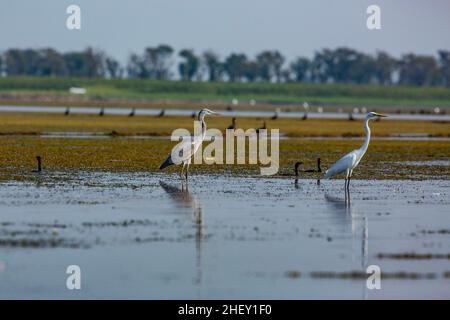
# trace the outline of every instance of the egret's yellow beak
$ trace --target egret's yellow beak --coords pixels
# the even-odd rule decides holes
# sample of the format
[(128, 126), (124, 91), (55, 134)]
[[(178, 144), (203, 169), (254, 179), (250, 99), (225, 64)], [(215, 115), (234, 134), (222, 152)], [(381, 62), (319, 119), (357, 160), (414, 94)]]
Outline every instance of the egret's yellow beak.
[(388, 117), (388, 116), (384, 114), (377, 113), (375, 114), (379, 117)]

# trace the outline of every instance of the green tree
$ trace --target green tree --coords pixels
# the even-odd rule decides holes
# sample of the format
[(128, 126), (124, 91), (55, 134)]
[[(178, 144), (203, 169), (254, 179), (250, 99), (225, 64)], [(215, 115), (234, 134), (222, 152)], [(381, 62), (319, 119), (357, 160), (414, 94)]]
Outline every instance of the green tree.
[(105, 54), (100, 51), (96, 51), (89, 47), (82, 52), (70, 52), (63, 55), (67, 68), (69, 76), (84, 77), (105, 77)]
[(450, 85), (450, 51), (441, 50), (438, 52), (439, 56), (441, 80), (441, 83), (445, 86), (449, 87)]
[(110, 57), (107, 57), (105, 60), (106, 69), (107, 71), (108, 77), (112, 79), (115, 78), (120, 78), (122, 74), (122, 70), (118, 61)]
[(183, 61), (179, 63), (179, 73), (182, 80), (188, 81), (192, 81), (194, 77), (197, 73), (199, 69), (200, 61), (200, 59), (195, 55), (193, 51), (188, 49), (185, 49), (180, 51), (179, 56), (184, 59)]
[(207, 73), (208, 81), (213, 82), (215, 82), (221, 80), (224, 69), (224, 65), (223, 64), (220, 60), (219, 56), (215, 53), (211, 51), (207, 51), (203, 53), (203, 62), (207, 69)]
[(408, 54), (403, 56), (400, 62), (399, 83), (405, 85), (412, 85), (419, 86), (432, 85), (438, 83), (438, 73), (439, 75), (438, 65), (436, 59), (432, 56), (427, 56), (411, 54)]
[(68, 76), (68, 71), (64, 57), (60, 53), (55, 50), (51, 48), (47, 48), (45, 49), (39, 50), (40, 60), (38, 67), (38, 71), (39, 75), (50, 76)]
[(257, 62), (255, 61), (246, 61), (245, 65), (244, 66), (243, 76), (247, 82), (253, 82), (257, 81), (259, 74), (259, 66)]
[(146, 78), (148, 77), (148, 73), (146, 68), (145, 63), (143, 58), (136, 54), (131, 54), (128, 60), (127, 69), (128, 77), (131, 78)]
[(395, 59), (385, 52), (381, 51), (377, 53), (375, 60), (375, 77), (378, 83), (384, 85), (388, 85), (392, 84), (392, 78), (395, 71), (398, 63)]
[(151, 79), (166, 80), (170, 78), (170, 70), (172, 63), (171, 59), (174, 49), (166, 44), (162, 44), (156, 47), (150, 47), (146, 48), (142, 61), (144, 70), (143, 74)]
[(290, 64), (290, 70), (291, 72), (294, 76), (295, 81), (299, 82), (303, 82), (308, 81), (311, 66), (311, 62), (308, 58), (300, 57)]
[(245, 74), (245, 71), (248, 60), (245, 54), (241, 54), (231, 53), (226, 59), (224, 65), (224, 69), (227, 75), (230, 82), (238, 82), (242, 81)]
[(277, 82), (281, 82), (281, 75), (282, 67), (284, 63), (285, 59), (280, 52), (276, 51), (263, 51), (256, 56), (256, 61), (259, 66), (259, 77), (262, 81), (271, 82), (274, 78)]

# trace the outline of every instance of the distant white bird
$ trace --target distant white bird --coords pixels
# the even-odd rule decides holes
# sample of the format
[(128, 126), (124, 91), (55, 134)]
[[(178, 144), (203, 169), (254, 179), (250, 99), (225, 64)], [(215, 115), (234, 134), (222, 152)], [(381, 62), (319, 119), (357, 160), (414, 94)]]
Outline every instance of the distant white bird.
[(327, 170), (324, 177), (325, 179), (330, 178), (335, 175), (345, 172), (346, 176), (345, 181), (345, 190), (348, 191), (351, 177), (353, 171), (357, 166), (366, 152), (368, 148), (371, 136), (371, 132), (369, 126), (369, 119), (377, 117), (387, 117), (386, 115), (375, 113), (377, 112), (370, 112), (366, 114), (364, 126), (366, 134), (364, 143), (361, 148), (354, 150), (343, 157), (331, 166), (331, 168)]
[[(183, 180), (184, 177), (187, 181), (188, 175), (188, 170), (193, 156), (197, 151), (202, 144), (205, 138), (206, 132), (206, 124), (204, 118), (206, 115), (219, 114), (206, 108), (205, 108), (200, 111), (198, 115), (198, 119), (201, 123), (202, 129), (201, 135), (195, 136), (191, 140), (177, 145), (172, 151), (165, 161), (161, 164), (160, 169), (161, 170), (173, 164), (180, 165), (178, 164), (183, 164), (180, 176)], [(179, 161), (175, 161), (172, 157), (172, 154), (179, 154)], [(184, 174), (184, 170), (187, 165), (186, 171)]]

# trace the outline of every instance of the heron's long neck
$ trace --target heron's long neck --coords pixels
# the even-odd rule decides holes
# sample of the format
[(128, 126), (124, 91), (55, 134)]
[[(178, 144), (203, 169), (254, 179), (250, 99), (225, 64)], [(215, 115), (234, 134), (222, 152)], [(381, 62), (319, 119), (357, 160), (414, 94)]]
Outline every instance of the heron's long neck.
[(369, 125), (369, 120), (370, 120), (369, 118), (365, 120), (365, 122), (364, 126), (366, 135), (365, 140), (361, 148), (359, 149), (364, 153), (367, 151), (369, 144), (371, 136), (371, 131)]
[(206, 132), (206, 124), (204, 120), (204, 119), (201, 120), (202, 132), (202, 140), (206, 139), (205, 138)]

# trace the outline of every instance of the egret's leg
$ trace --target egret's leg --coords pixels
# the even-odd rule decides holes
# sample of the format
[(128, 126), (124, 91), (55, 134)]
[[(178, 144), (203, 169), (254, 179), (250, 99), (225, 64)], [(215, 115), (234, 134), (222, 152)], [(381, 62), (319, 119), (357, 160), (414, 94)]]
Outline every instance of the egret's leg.
[(350, 170), (348, 178), (348, 186), (347, 187), (349, 192), (350, 181), (351, 181), (353, 169), (351, 170)]
[(350, 189), (349, 188), (350, 180), (351, 173), (351, 170), (347, 170), (346, 175), (347, 184), (346, 185), (346, 190)]
[(345, 186), (344, 190), (345, 194), (345, 201), (347, 204), (347, 180), (349, 179), (345, 178)]

